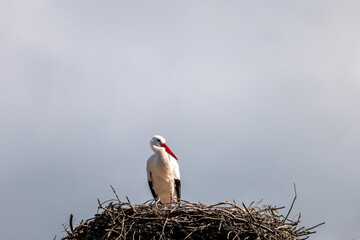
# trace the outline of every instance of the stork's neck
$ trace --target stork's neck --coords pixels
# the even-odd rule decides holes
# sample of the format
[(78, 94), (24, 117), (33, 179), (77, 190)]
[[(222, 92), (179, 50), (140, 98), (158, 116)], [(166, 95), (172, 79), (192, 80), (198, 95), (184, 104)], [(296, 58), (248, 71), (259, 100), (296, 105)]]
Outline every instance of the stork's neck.
[(169, 158), (168, 154), (165, 149), (166, 148), (156, 146), (154, 145), (151, 146), (154, 152), (157, 157), (158, 161), (163, 162), (161, 163), (168, 164), (169, 162)]

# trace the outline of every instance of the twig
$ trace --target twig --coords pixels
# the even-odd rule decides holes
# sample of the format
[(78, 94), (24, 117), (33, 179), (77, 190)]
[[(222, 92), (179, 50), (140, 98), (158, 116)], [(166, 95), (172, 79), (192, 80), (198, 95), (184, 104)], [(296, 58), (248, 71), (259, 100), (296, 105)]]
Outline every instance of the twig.
[(110, 185), (110, 186), (116, 197), (119, 203), (121, 203), (121, 202), (115, 190), (111, 184)]
[(296, 199), (297, 199), (297, 195), (295, 182), (294, 184), (293, 182), (295, 195), (290, 208), (286, 216), (283, 220), (284, 223), (286, 220), (287, 220), (290, 213), (292, 209)]
[(73, 215), (71, 212), (69, 222), (70, 229), (72, 233), (74, 232), (73, 223)]
[(316, 225), (312, 227), (305, 229), (308, 231), (318, 227), (326, 223), (324, 222), (321, 223)]
[(137, 212), (136, 211), (132, 205), (128, 197), (129, 196), (126, 196), (127, 202), (128, 200), (129, 205), (133, 211), (133, 212)]

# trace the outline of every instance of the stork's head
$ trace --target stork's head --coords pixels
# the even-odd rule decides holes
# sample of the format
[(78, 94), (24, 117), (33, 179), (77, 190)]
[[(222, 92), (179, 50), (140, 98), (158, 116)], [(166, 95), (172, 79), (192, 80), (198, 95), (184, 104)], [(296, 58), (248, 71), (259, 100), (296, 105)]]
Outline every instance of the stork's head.
[(176, 156), (170, 149), (166, 144), (166, 142), (164, 138), (162, 136), (158, 135), (154, 135), (150, 142), (150, 146), (154, 149), (154, 147), (160, 147), (164, 148), (167, 153), (173, 157), (178, 160), (178, 158)]
[(162, 147), (162, 145), (166, 143), (165, 139), (162, 136), (158, 135), (154, 135), (150, 142), (151, 147), (152, 146), (154, 145), (158, 147)]

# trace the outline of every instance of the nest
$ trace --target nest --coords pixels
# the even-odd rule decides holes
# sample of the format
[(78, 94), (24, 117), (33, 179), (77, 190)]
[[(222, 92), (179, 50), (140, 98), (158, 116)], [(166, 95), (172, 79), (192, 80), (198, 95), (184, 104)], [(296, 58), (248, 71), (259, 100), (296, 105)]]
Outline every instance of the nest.
[(233, 202), (222, 202), (212, 205), (207, 205), (200, 203), (189, 202), (184, 200), (170, 205), (162, 205), (152, 200), (142, 204), (132, 205), (127, 197), (127, 202), (120, 201), (115, 191), (114, 192), (117, 198), (102, 203), (98, 200), (100, 213), (95, 214), (95, 217), (81, 222), (74, 230), (73, 225), (73, 217), (71, 214), (69, 227), (65, 229), (67, 234), (62, 240), (95, 240), (136, 239), (244, 239), (252, 240), (265, 239), (292, 239), (296, 240), (307, 239), (311, 234), (315, 233), (314, 228), (324, 224), (324, 222), (309, 228), (299, 227), (300, 219), (300, 213), (296, 219), (288, 219), (292, 207), (296, 198), (296, 193), (290, 209), (286, 216), (280, 215), (279, 210), (285, 207), (259, 206), (253, 203), (248, 206), (242, 203), (242, 208)]

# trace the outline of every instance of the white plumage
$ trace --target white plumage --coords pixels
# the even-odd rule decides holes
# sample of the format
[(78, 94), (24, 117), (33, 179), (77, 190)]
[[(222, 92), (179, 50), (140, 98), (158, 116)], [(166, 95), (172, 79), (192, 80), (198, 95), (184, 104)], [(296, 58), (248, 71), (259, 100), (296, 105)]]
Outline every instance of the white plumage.
[(155, 199), (159, 199), (161, 203), (165, 204), (180, 198), (181, 192), (181, 186), (180, 177), (179, 166), (177, 162), (177, 158), (167, 145), (165, 139), (159, 135), (155, 135), (150, 141), (150, 145), (154, 153), (147, 161), (147, 167), (146, 167), (149, 186), (153, 196)]

